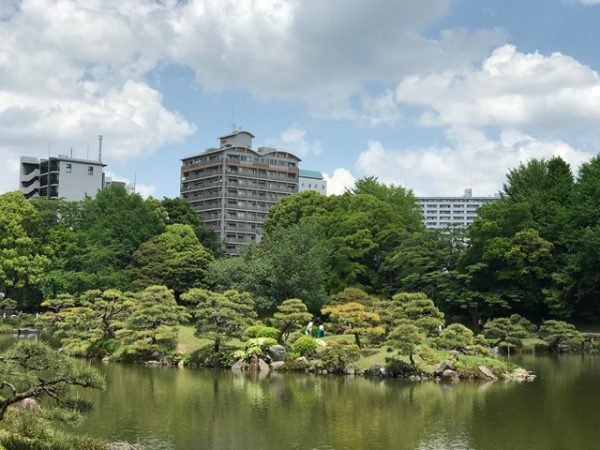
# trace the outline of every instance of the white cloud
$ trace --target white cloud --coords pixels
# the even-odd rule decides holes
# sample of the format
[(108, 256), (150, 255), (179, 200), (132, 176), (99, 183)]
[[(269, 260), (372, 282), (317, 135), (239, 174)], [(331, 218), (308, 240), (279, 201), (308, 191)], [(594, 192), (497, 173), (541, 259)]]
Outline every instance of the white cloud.
[(402, 120), (402, 114), (394, 97), (394, 93), (388, 89), (383, 95), (377, 96), (370, 96), (366, 94), (362, 96), (362, 106), (361, 121), (370, 127), (375, 127), (382, 124), (393, 126)]
[(600, 0), (574, 0), (577, 2), (587, 6), (597, 5), (600, 4)]
[(350, 171), (344, 168), (336, 168), (331, 176), (326, 173), (323, 174), (325, 179), (327, 182), (327, 195), (340, 195), (344, 193), (346, 189), (351, 188), (354, 184), (356, 179)]
[(600, 117), (600, 79), (597, 72), (568, 56), (558, 53), (545, 56), (538, 53), (520, 53), (510, 44), (496, 49), (483, 63), (480, 68), (467, 70), (447, 70), (423, 76), (410, 76), (401, 81), (396, 90), (396, 99), (400, 102), (424, 106), (426, 110), (419, 122), (424, 125), (442, 125), (480, 127), (486, 126), (515, 127), (526, 129), (564, 130), (596, 127)]
[(462, 188), (472, 187), (475, 195), (492, 195), (499, 191), (509, 169), (533, 158), (549, 158), (553, 156), (560, 156), (572, 165), (574, 169), (593, 155), (577, 149), (562, 141), (550, 140), (541, 140), (514, 130), (503, 131), (498, 140), (492, 140), (479, 130), (464, 128), (453, 128), (446, 131), (450, 146), (409, 149), (387, 149), (379, 141), (370, 141), (367, 149), (360, 154), (356, 164), (357, 168), (366, 175), (376, 175), (382, 182), (402, 185), (413, 190), (418, 195), (462, 195)]
[(273, 139), (268, 141), (269, 145), (276, 147), (289, 152), (301, 158), (304, 158), (310, 155), (318, 155), (323, 151), (320, 141), (311, 141), (306, 139), (307, 131), (296, 127), (292, 127), (283, 131), (278, 139)]

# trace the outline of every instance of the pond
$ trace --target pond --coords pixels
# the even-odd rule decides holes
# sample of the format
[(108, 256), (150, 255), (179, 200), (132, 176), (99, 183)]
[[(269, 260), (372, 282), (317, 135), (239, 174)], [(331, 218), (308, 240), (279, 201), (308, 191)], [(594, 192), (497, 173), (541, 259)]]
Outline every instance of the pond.
[(141, 443), (148, 449), (394, 449), (555, 449), (582, 450), (600, 448), (600, 356), (526, 356), (514, 358), (515, 362), (538, 373), (538, 379), (529, 383), (462, 383), (454, 385), (398, 380), (375, 380), (353, 377), (272, 374), (263, 376), (228, 371), (152, 368), (136, 365), (92, 363), (107, 376), (107, 391), (86, 394), (94, 403), (94, 409), (76, 431), (113, 441), (122, 440)]
[(235, 374), (229, 371), (147, 368), (142, 366), (111, 364), (97, 366), (107, 375), (108, 391), (91, 395), (96, 407), (79, 430), (101, 438), (143, 443), (149, 449), (542, 449), (600, 449), (600, 357), (559, 356), (522, 357), (517, 362), (539, 373), (538, 379), (530, 383), (464, 383), (453, 385), (397, 380), (371, 380), (362, 378), (301, 375), (268, 375)]

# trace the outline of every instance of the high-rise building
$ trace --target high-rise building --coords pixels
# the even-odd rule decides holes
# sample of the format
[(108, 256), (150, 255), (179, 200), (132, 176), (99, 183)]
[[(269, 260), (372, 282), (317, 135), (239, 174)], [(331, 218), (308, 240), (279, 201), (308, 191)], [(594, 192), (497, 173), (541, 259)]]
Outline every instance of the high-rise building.
[(478, 216), (477, 211), (479, 207), (487, 203), (499, 200), (500, 196), (480, 197), (472, 197), (472, 189), (465, 189), (465, 194), (461, 197), (417, 197), (416, 199), (421, 209), (423, 216), (423, 223), (428, 228), (445, 228), (451, 226), (465, 227), (471, 224)]
[(315, 191), (320, 193), (327, 196), (327, 182), (324, 177), (322, 173), (318, 171), (306, 170), (300, 169), (299, 174), (299, 191), (301, 192), (309, 190)]
[(244, 244), (259, 242), (263, 231), (263, 225), (269, 209), (285, 196), (298, 192), (299, 169), (298, 168), (299, 158), (290, 153), (267, 147), (252, 148), (253, 133), (245, 131), (236, 131), (219, 138), (219, 148), (209, 148), (199, 154), (182, 159), (180, 194), (202, 218), (207, 228), (217, 232), (224, 244), (226, 252), (231, 255), (239, 254)]
[(45, 159), (40, 159), (33, 157), (21, 156), (20, 165), (20, 189), (27, 198), (36, 196), (52, 198), (63, 198), (67, 200), (81, 200), (86, 196), (94, 197), (98, 191), (104, 187), (104, 176), (103, 169), (106, 165), (99, 161), (78, 159), (62, 155)]

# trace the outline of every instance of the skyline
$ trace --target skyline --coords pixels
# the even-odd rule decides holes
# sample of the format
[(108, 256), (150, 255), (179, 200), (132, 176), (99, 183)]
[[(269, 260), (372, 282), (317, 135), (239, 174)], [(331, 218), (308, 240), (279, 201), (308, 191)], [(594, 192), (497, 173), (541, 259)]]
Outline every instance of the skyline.
[(384, 182), (403, 185), (419, 195), (460, 195), (469, 186), (475, 195), (492, 195), (500, 190), (507, 170), (533, 157), (561, 156), (574, 167), (595, 154), (600, 142), (600, 80), (597, 73), (600, 61), (592, 43), (599, 41), (600, 0), (532, 0), (516, 5), (501, 1), (441, 0), (297, 2), (293, 1), (137, 0), (129, 2), (85, 0), (10, 0), (0, 6), (0, 152), (5, 163), (0, 170), (0, 192), (18, 189), (18, 162), (21, 155), (44, 157), (61, 153), (84, 157), (97, 154), (97, 135), (104, 135), (103, 158), (112, 177), (132, 181), (136, 175), (138, 190), (145, 195), (176, 197), (179, 192), (180, 159), (216, 145), (218, 137), (237, 126), (256, 134), (255, 146), (273, 146), (300, 156), (302, 168), (327, 173), (330, 193), (339, 193), (355, 178), (374, 175)]

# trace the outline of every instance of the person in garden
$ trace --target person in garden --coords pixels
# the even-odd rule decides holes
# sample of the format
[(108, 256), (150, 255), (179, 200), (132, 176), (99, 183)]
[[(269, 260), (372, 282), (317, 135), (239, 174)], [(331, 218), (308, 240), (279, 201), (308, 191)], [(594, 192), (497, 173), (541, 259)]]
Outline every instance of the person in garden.
[(308, 323), (305, 334), (308, 336), (312, 336), (313, 322), (312, 320)]
[(317, 338), (322, 338), (325, 334), (325, 332), (323, 324), (319, 325), (317, 333)]

